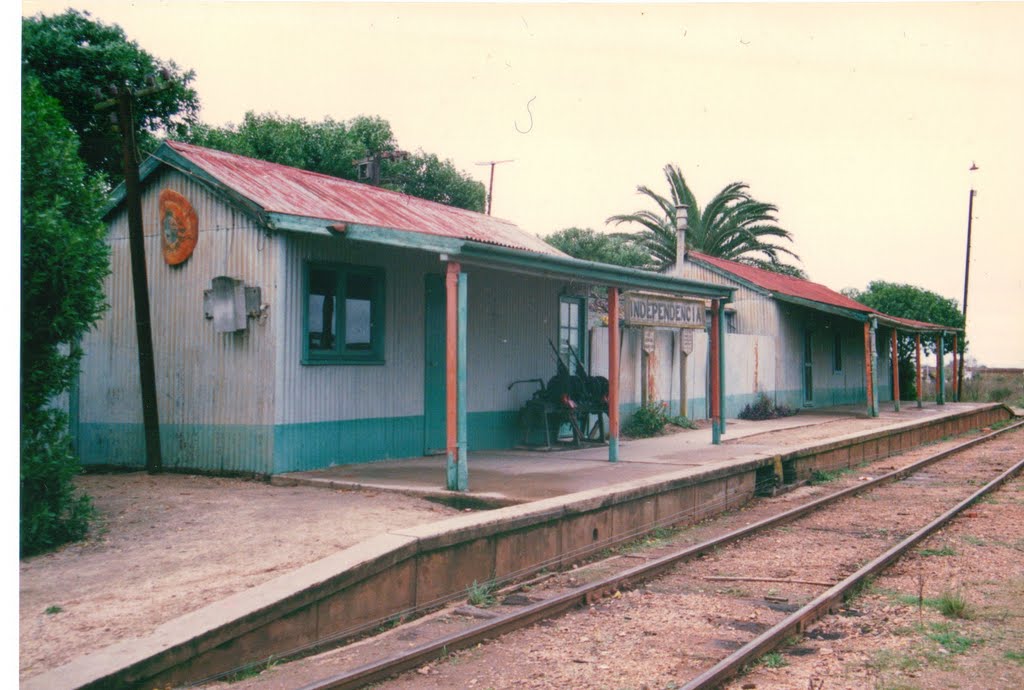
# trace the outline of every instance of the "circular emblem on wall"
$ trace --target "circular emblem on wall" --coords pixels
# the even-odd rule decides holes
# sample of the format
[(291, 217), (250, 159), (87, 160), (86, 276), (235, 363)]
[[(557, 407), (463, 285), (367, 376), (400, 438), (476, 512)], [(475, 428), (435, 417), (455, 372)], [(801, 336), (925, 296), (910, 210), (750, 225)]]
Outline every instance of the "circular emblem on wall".
[(179, 265), (190, 257), (197, 243), (198, 237), (198, 219), (195, 210), (184, 196), (170, 189), (163, 189), (159, 197), (159, 210), (163, 256), (168, 265)]

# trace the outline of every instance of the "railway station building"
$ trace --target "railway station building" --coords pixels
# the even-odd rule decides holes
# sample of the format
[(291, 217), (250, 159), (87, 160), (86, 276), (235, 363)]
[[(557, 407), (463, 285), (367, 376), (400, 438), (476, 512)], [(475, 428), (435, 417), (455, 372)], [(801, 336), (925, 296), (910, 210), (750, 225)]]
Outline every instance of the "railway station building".
[[(596, 370), (586, 299), (596, 287), (616, 310), (621, 291), (659, 295), (691, 320), (682, 326), (702, 330), (706, 306), (722, 309), (737, 289), (733, 286), (573, 259), (507, 221), (328, 176), (181, 143), (166, 142), (140, 167), (141, 198), (161, 451), (165, 468), (264, 475), (382, 459), (448, 454), (448, 487), (463, 487), (467, 450), (509, 448), (521, 441), (521, 415), (539, 389), (557, 370), (554, 342), (567, 367)], [(110, 308), (85, 339), (80, 379), (71, 403), (72, 431), (84, 464), (140, 464), (146, 456), (126, 196), (119, 187), (107, 211), (112, 269), (105, 286)], [(603, 375), (607, 376), (609, 459), (616, 460), (620, 404), (615, 367), (619, 331), (605, 329)]]

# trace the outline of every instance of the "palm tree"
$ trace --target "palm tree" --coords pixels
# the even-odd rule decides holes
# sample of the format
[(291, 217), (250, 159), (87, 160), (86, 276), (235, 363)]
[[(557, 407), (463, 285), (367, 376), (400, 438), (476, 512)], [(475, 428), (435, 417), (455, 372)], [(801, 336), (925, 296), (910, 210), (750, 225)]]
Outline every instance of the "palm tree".
[(773, 242), (776, 237), (792, 242), (792, 234), (777, 225), (777, 206), (752, 199), (745, 183), (735, 182), (726, 186), (702, 210), (677, 166), (669, 164), (664, 169), (672, 197), (667, 198), (642, 185), (636, 189), (657, 203), (658, 211), (642, 210), (632, 214), (611, 216), (606, 222), (616, 224), (637, 223), (644, 227), (641, 233), (616, 233), (642, 247), (651, 257), (651, 269), (663, 270), (674, 264), (676, 256), (676, 205), (687, 206), (688, 228), (686, 238), (688, 248), (710, 255), (801, 278), (807, 277), (800, 268), (783, 262), (780, 257), (785, 254), (799, 261), (799, 256), (792, 251)]

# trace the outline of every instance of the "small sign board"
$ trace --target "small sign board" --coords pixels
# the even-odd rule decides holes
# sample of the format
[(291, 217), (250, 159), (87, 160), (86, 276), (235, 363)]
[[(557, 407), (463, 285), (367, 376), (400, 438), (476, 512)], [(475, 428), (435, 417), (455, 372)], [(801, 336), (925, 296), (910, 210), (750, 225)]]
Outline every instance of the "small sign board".
[(653, 354), (655, 350), (655, 330), (650, 328), (643, 328), (643, 342), (642, 347), (644, 352), (648, 354)]
[(689, 329), (680, 330), (680, 349), (683, 355), (687, 355), (691, 354), (693, 350), (693, 331)]
[(624, 296), (624, 318), (626, 325), (665, 328), (705, 328), (705, 307), (703, 302), (637, 293), (630, 293)]

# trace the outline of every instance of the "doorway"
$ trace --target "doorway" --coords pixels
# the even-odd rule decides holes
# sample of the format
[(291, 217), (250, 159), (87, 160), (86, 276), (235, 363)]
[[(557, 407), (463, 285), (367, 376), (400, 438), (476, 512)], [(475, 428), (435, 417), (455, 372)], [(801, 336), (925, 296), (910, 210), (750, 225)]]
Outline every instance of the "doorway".
[(804, 333), (803, 354), (803, 374), (804, 406), (813, 406), (813, 342), (812, 333), (808, 331)]
[(445, 454), (447, 444), (446, 429), (446, 297), (444, 275), (428, 274), (425, 278), (425, 301), (424, 324), (425, 339), (424, 380), (424, 455)]

